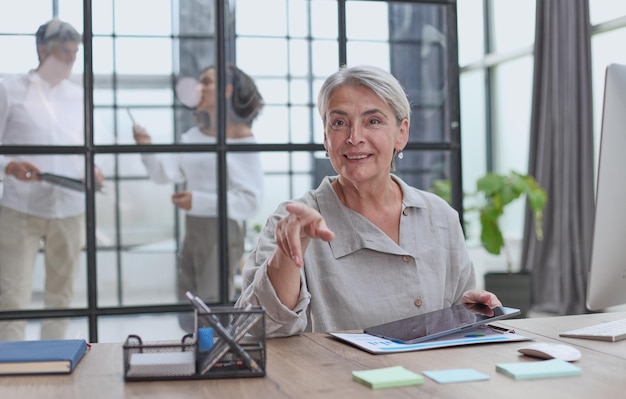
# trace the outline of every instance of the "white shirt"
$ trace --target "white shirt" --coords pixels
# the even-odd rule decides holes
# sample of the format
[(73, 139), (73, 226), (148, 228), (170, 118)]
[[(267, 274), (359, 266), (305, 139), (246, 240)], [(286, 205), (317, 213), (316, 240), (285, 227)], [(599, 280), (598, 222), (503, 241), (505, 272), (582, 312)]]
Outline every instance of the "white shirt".
[[(157, 183), (181, 183), (186, 182), (186, 191), (192, 192), (192, 208), (186, 213), (192, 216), (207, 217), (217, 216), (218, 212), (217, 173), (217, 158), (215, 153), (211, 152), (195, 153), (161, 154), (142, 154), (142, 160), (151, 179)], [(259, 152), (229, 152), (226, 157), (227, 175), (227, 205), (229, 218), (241, 222), (255, 214), (258, 210), (262, 201), (263, 189), (263, 172)], [(216, 138), (202, 133), (199, 128), (194, 127), (182, 135), (181, 142), (190, 143), (215, 144)], [(228, 139), (228, 144), (252, 144), (256, 143), (255, 137), (251, 136), (246, 138)]]
[[(3, 79), (0, 83), (0, 144), (5, 145), (22, 145), (79, 146), (84, 144), (83, 93), (82, 88), (67, 79), (52, 87), (33, 70), (27, 74)], [(58, 218), (74, 216), (84, 213), (85, 205), (84, 193), (64, 188), (45, 182), (25, 182), (17, 180), (14, 176), (5, 176), (6, 166), (12, 161), (27, 161), (35, 165), (44, 173), (52, 173), (78, 179), (84, 179), (84, 158), (80, 155), (0, 155), (0, 176), (3, 180), (3, 193), (0, 204), (25, 213), (47, 218)]]

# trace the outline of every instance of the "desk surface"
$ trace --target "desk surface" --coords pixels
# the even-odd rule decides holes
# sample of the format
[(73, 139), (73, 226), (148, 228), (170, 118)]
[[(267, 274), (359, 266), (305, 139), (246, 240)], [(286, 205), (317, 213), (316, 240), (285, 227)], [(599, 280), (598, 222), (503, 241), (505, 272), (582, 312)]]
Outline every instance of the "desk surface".
[[(0, 377), (0, 398), (48, 398), (157, 398), (352, 398), (484, 398), (499, 394), (507, 398), (532, 398), (621, 397), (626, 389), (626, 340), (615, 343), (558, 337), (558, 332), (626, 317), (626, 312), (588, 315), (507, 320), (499, 323), (514, 329), (519, 333), (543, 342), (558, 340), (577, 346), (582, 351), (582, 359), (575, 363), (583, 370), (582, 376), (537, 380), (517, 381), (495, 372), (495, 363), (537, 361), (518, 355), (519, 342), (475, 345), (386, 355), (373, 355), (335, 340), (327, 334), (315, 333), (286, 338), (271, 339), (267, 341), (267, 376), (258, 378), (171, 381), (167, 382), (125, 382), (123, 378), (122, 345), (109, 343), (95, 344), (71, 375)], [(427, 378), (422, 386), (373, 390), (352, 380), (350, 371), (386, 367), (399, 365), (421, 374), (424, 370), (462, 368), (473, 368), (491, 376), (491, 380), (456, 384), (439, 384)]]

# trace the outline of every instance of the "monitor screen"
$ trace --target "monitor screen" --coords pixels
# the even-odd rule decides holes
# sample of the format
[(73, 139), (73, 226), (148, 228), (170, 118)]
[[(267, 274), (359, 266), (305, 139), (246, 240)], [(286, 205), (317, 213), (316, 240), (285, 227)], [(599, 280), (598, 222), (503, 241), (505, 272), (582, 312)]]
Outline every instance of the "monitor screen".
[(626, 131), (626, 65), (612, 64), (607, 67), (605, 81), (601, 133), (597, 173), (596, 204), (587, 297), (587, 308), (592, 311), (602, 310), (608, 307), (626, 304)]

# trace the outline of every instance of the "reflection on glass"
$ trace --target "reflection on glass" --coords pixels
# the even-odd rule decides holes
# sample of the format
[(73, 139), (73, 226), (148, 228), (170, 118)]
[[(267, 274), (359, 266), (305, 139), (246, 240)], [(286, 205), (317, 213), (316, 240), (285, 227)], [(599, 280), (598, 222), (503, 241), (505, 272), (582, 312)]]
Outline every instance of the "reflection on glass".
[[(144, 342), (155, 341), (168, 341), (181, 339), (186, 332), (179, 327), (176, 314), (161, 314), (155, 315), (101, 317), (98, 320), (98, 332), (99, 342), (109, 342), (118, 343), (123, 342), (127, 339), (128, 335), (139, 335)], [(190, 307), (189, 312), (180, 314), (187, 314), (191, 317), (194, 317)]]
[[(177, 276), (177, 296), (180, 301), (186, 301), (185, 292), (190, 290), (209, 303), (220, 302), (220, 273), (225, 270), (219, 266), (219, 242), (217, 158), (212, 152), (174, 153), (169, 156), (147, 153), (142, 155), (142, 161), (151, 179), (157, 183), (177, 183), (180, 187), (171, 197), (171, 201), (185, 213), (185, 233), (179, 256)], [(228, 270), (231, 289), (229, 297), (234, 298), (233, 278), (239, 271), (239, 266), (244, 250), (244, 239), (243, 222), (257, 212), (263, 192), (263, 175), (259, 154), (255, 152), (232, 152), (227, 154), (228, 254), (229, 263)], [(256, 144), (251, 125), (265, 105), (254, 81), (245, 73), (233, 65), (229, 65), (226, 72), (227, 119), (225, 135), (228, 144)], [(177, 93), (181, 100), (188, 97), (199, 100), (195, 108), (196, 125), (182, 135), (181, 142), (187, 144), (217, 144), (216, 68), (208, 67), (202, 71), (197, 86), (182, 85), (192, 93)], [(152, 143), (152, 136), (143, 126), (136, 124), (132, 127), (136, 144), (147, 145)], [(193, 319), (187, 315), (180, 315), (181, 327), (189, 332), (193, 332)], [(199, 97), (195, 96), (197, 90)]]
[[(66, 320), (67, 327), (64, 334), (58, 339), (84, 339), (89, 341), (88, 322), (86, 318), (70, 318)], [(26, 322), (24, 320), (25, 328), (24, 340), (33, 340), (44, 339), (39, 332), (46, 329), (48, 325), (56, 323), (54, 319), (48, 318), (50, 319), (30, 319)]]
[[(346, 8), (347, 32), (347, 51), (348, 65), (367, 64), (377, 66), (392, 73), (402, 84), (406, 91), (412, 106), (410, 142), (439, 142), (449, 140), (450, 129), (445, 122), (446, 112), (450, 108), (447, 83), (449, 71), (448, 55), (449, 29), (447, 25), (449, 7), (445, 5), (416, 3), (388, 2), (371, 2), (349, 1)], [(363, 24), (364, 17), (368, 11), (385, 16), (385, 29), (371, 29)]]
[(439, 180), (448, 180), (452, 174), (450, 167), (450, 155), (448, 151), (425, 150), (415, 150), (413, 151), (405, 150), (403, 159), (396, 159), (396, 169), (394, 173), (413, 186), (428, 191), (432, 190), (434, 183)]
[[(41, 299), (45, 308), (68, 308), (73, 300), (74, 279), (81, 263), (81, 251), (85, 242), (85, 204), (84, 185), (79, 183), (84, 177), (84, 158), (78, 155), (47, 155), (13, 154), (0, 156), (0, 171), (3, 175), (3, 187), (0, 207), (0, 309), (6, 310), (23, 309), (31, 306), (35, 265), (42, 256), (45, 273)], [(36, 33), (37, 54), (40, 62), (36, 69), (25, 74), (0, 80), (0, 142), (5, 145), (79, 145), (83, 143), (83, 88), (69, 80), (82, 37), (76, 29), (64, 21), (53, 19), (42, 25)], [(64, 319), (51, 319), (41, 324), (41, 339), (64, 338), (68, 321)], [(21, 340), (25, 335), (25, 323), (21, 321), (0, 323), (0, 339)], [(101, 184), (104, 176), (97, 170), (95, 182)]]

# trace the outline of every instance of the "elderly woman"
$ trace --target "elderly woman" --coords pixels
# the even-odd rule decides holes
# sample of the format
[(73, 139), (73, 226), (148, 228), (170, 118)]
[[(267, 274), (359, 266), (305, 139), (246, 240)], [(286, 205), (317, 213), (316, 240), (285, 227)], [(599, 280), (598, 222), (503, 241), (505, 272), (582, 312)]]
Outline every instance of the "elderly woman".
[(265, 307), (267, 337), (295, 335), (305, 331), (319, 332), (358, 329), (462, 303), (480, 303), (493, 307), (502, 305), (496, 296), (486, 291), (474, 290), (475, 282), (474, 270), (466, 249), (458, 215), (447, 203), (438, 197), (410, 186), (392, 173), (395, 157), (400, 158), (408, 139), (410, 120), (410, 104), (399, 82), (389, 73), (371, 66), (342, 67), (327, 79), (319, 92), (318, 105), (324, 128), (324, 144), (332, 165), (338, 176), (325, 178), (318, 187), (297, 200), (281, 204), (269, 218), (256, 247), (244, 267), (244, 289), (236, 305), (240, 307), (250, 304)]

